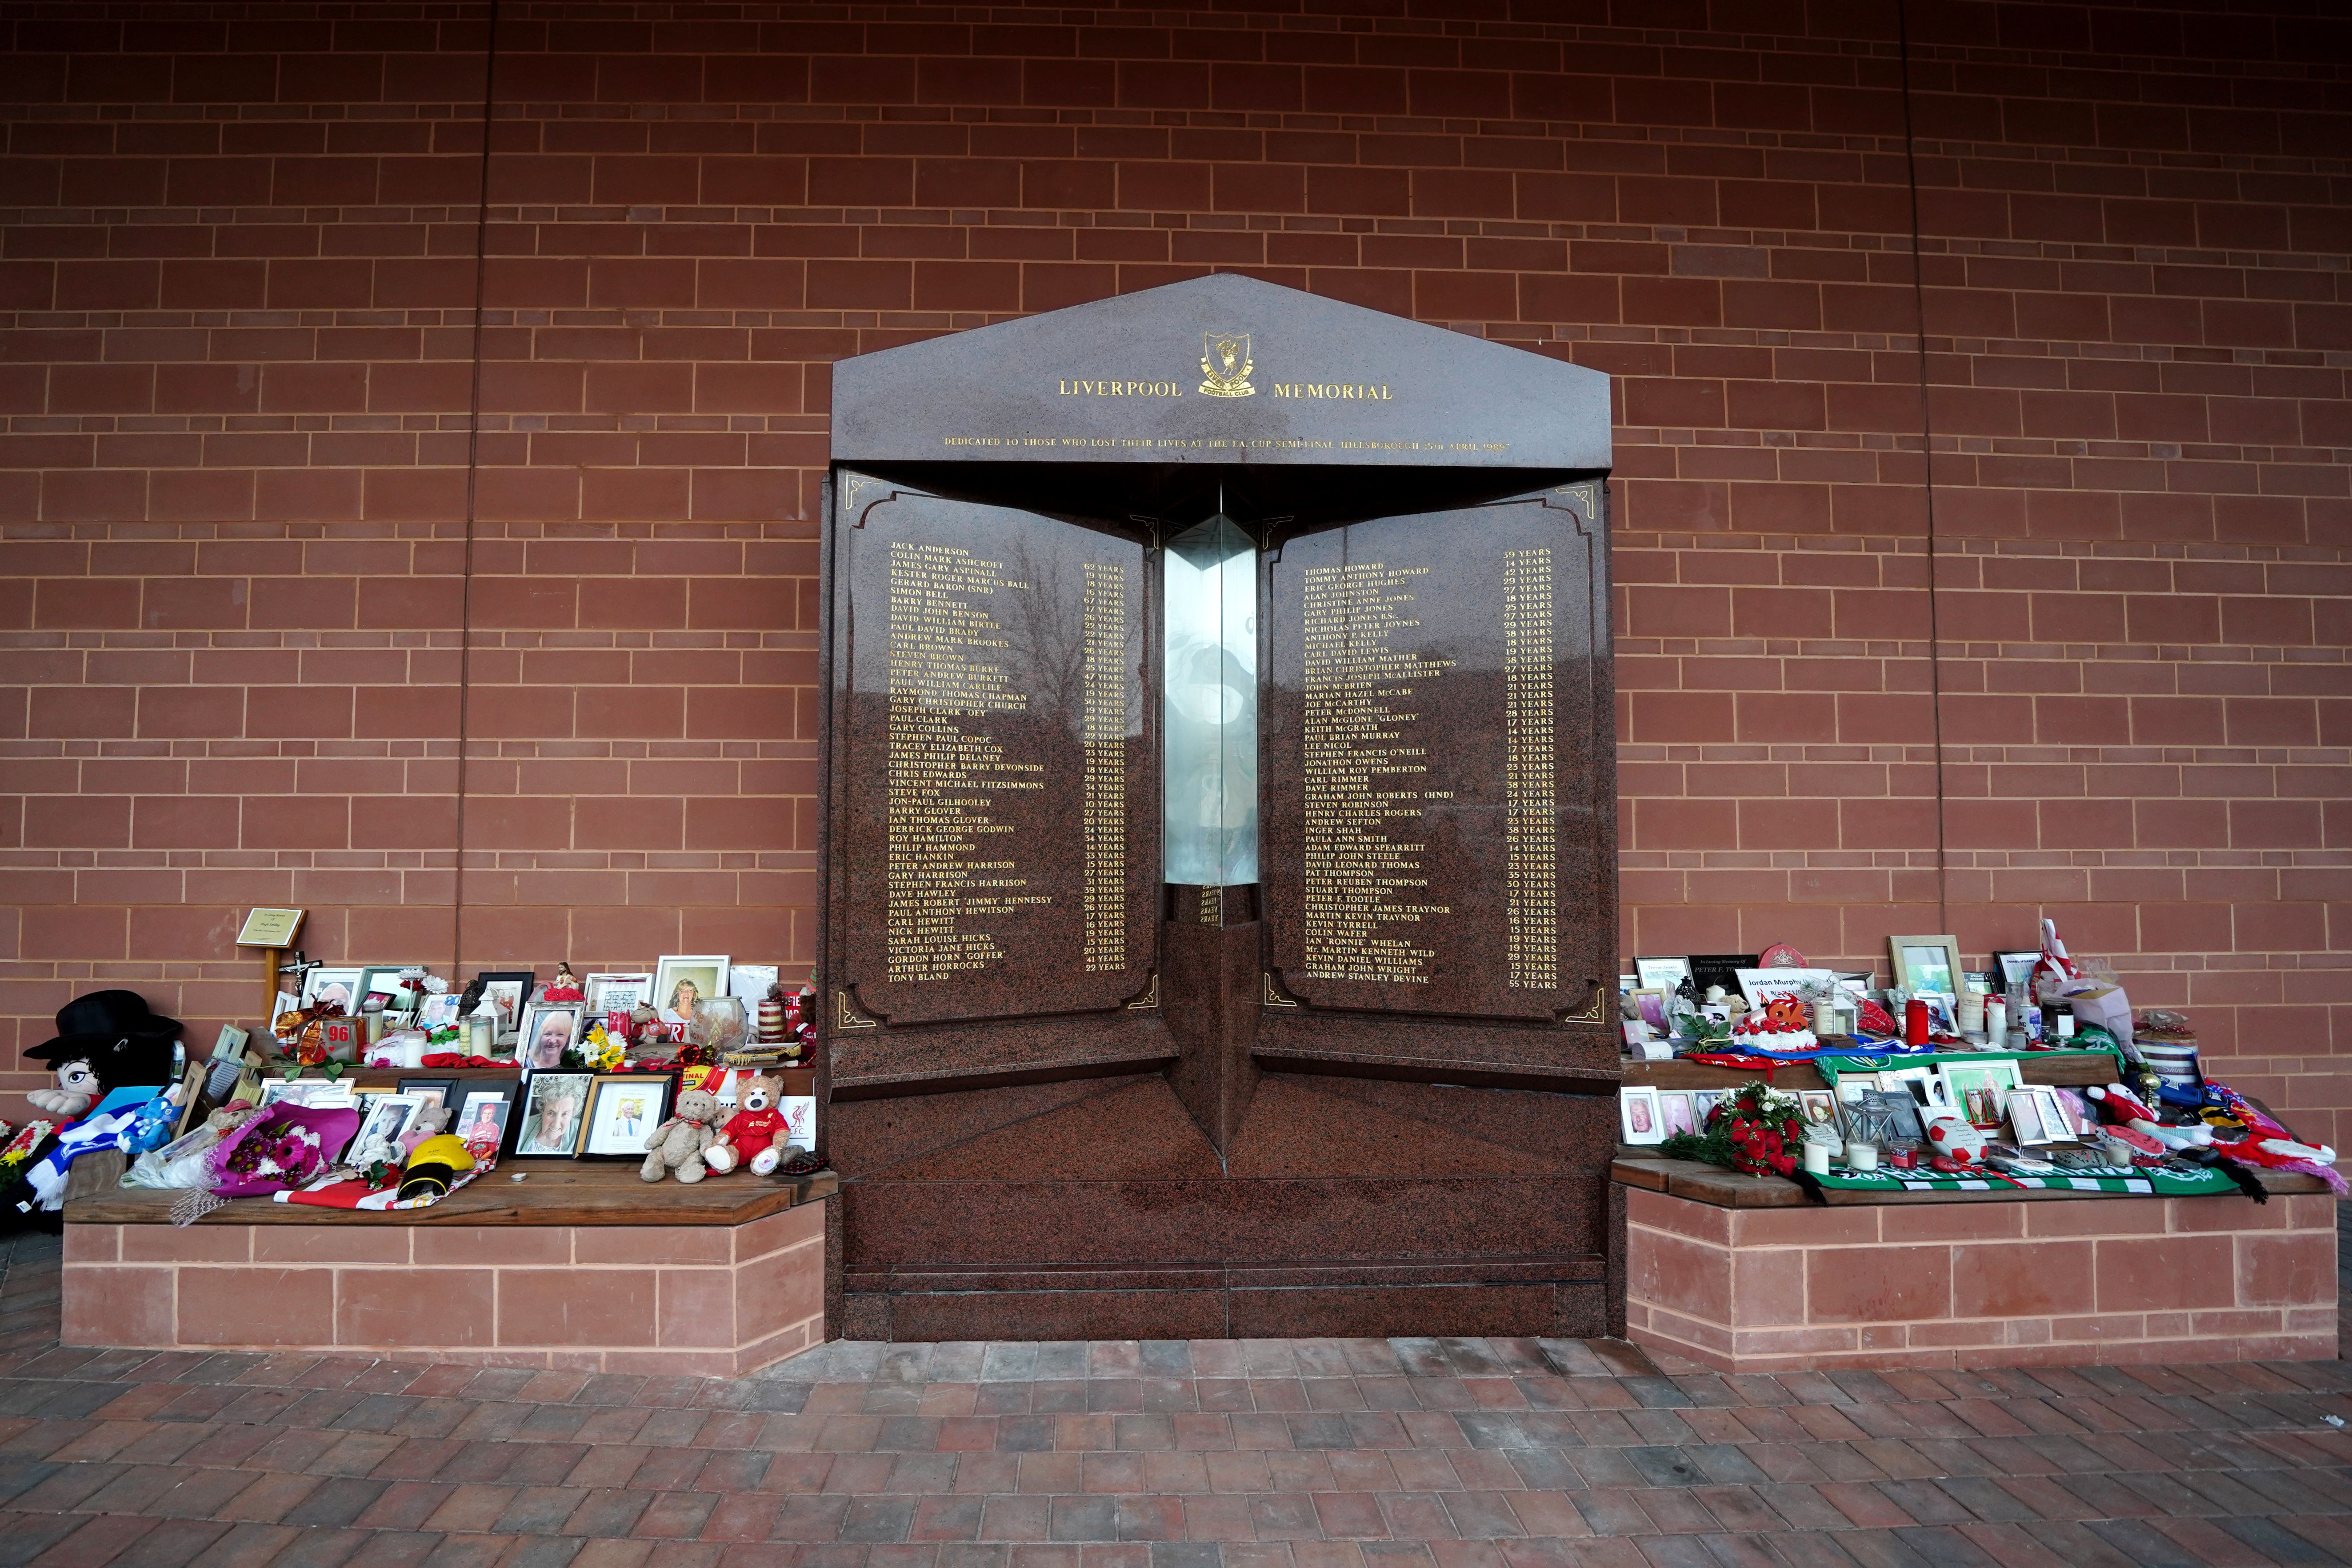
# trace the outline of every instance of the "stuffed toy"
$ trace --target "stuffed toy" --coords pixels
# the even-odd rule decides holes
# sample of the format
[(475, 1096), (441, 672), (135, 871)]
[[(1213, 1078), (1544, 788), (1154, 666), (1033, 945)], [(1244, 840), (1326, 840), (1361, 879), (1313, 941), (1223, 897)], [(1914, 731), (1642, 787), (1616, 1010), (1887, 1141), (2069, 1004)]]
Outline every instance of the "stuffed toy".
[(685, 1090), (678, 1096), (675, 1114), (648, 1135), (645, 1146), (649, 1152), (639, 1172), (643, 1182), (660, 1182), (666, 1174), (674, 1173), (680, 1183), (691, 1184), (703, 1179), (709, 1168), (704, 1154), (719, 1136), (713, 1125), (719, 1106), (716, 1096), (700, 1089)]
[(127, 990), (104, 990), (76, 998), (55, 1015), (58, 1036), (24, 1054), (47, 1063), (57, 1072), (57, 1087), (35, 1090), (26, 1097), (37, 1108), (62, 1121), (81, 1116), (113, 1089), (131, 1087), (158, 1087), (175, 1080), (173, 1050), (180, 1022), (152, 1013), (142, 997)]
[(26, 1223), (38, 1214), (54, 1214), (62, 1209), (66, 1186), (72, 1164), (82, 1156), (103, 1150), (118, 1150), (128, 1159), (168, 1142), (177, 1117), (176, 1101), (184, 1086), (175, 1083), (148, 1100), (88, 1115), (59, 1131), (46, 1152), (31, 1161), (0, 1194), (0, 1230)]
[(777, 1108), (782, 1080), (752, 1075), (743, 1080), (740, 1110), (726, 1121), (717, 1140), (704, 1155), (713, 1173), (727, 1173), (744, 1161), (754, 1174), (771, 1174), (782, 1161), (790, 1135), (784, 1114)]
[(407, 1131), (400, 1135), (398, 1142), (407, 1163), (414, 1163), (416, 1151), (425, 1143), (447, 1133), (452, 1119), (451, 1113), (446, 1106), (427, 1104), (415, 1114)]

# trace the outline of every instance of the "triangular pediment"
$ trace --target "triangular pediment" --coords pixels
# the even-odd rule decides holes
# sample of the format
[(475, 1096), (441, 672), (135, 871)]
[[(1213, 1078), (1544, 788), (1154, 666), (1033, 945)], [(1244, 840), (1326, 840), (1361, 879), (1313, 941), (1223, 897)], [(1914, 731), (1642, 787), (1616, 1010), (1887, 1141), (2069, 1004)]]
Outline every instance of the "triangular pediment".
[(993, 461), (1338, 464), (1606, 470), (1612, 461), (1607, 375), (1546, 356), (1236, 274), (1217, 274), (851, 358), (835, 366), (832, 457), (841, 463)]

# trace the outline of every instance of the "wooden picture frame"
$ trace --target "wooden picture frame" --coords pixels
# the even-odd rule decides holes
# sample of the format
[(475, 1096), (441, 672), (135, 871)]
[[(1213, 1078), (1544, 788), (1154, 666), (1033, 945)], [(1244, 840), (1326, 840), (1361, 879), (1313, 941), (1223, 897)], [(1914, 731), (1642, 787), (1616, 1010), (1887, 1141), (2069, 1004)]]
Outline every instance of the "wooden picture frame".
[(1933, 994), (1956, 996), (1964, 983), (1965, 969), (1954, 936), (1947, 935), (1889, 935), (1888, 940), (1893, 986), (1911, 994)]
[[(668, 1118), (675, 1101), (677, 1079), (668, 1074), (599, 1074), (591, 1088), (577, 1158), (584, 1160), (622, 1160), (641, 1163), (648, 1152), (644, 1141)], [(625, 1125), (623, 1116), (633, 1100), (639, 1105), (635, 1116)]]

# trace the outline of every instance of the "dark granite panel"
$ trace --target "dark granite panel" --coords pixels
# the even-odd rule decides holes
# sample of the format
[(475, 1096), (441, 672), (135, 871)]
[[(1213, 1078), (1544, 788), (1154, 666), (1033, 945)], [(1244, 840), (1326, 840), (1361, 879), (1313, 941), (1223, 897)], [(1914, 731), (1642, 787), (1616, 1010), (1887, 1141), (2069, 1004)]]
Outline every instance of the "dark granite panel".
[(873, 1027), (833, 1031), (828, 1040), (834, 1086), (851, 1099), (909, 1090), (966, 1079), (993, 1078), (1005, 1083), (1038, 1074), (1092, 1073), (1130, 1063), (1129, 1070), (1150, 1070), (1175, 1058), (1179, 1050), (1160, 1010), (1121, 1010), (1109, 1013), (955, 1026)]
[(1227, 1152), (1251, 1105), (1259, 1074), (1250, 1052), (1259, 1011), (1261, 929), (1257, 923), (1206, 924), (1197, 919), (1171, 921), (1164, 928), (1161, 942), (1168, 994), (1181, 1003), (1167, 1013), (1171, 1031), (1181, 1044), (1182, 1055), (1170, 1078), (1173, 1090), (1217, 1151)]
[(834, 1168), (845, 1180), (889, 1174), (895, 1167), (1081, 1100), (1100, 1095), (1144, 1079), (1131, 1077), (1085, 1079), (959, 1093), (917, 1095), (839, 1102), (833, 1108), (831, 1156)]
[(984, 1292), (850, 1297), (850, 1301), (875, 1300), (884, 1331), (876, 1337), (920, 1342), (1029, 1340), (1227, 1338), (1226, 1293), (1213, 1290)]
[[(1548, 1175), (1559, 1173), (1560, 1160), (1494, 1143), (1457, 1128), (1445, 1135), (1417, 1113), (1421, 1101), (1444, 1098), (1495, 1095), (1507, 1091), (1439, 1089), (1429, 1086), (1381, 1085), (1391, 1089), (1419, 1089), (1418, 1096), (1394, 1096), (1391, 1108), (1321, 1091), (1311, 1079), (1268, 1073), (1260, 1081), (1257, 1110), (1227, 1153), (1227, 1173), (1235, 1177), (1388, 1177), (1407, 1170), (1423, 1175)], [(1603, 1140), (1593, 1147), (1604, 1160), (1614, 1140)]]
[(987, 1289), (1006, 1290), (1118, 1290), (1223, 1288), (1276, 1289), (1355, 1285), (1393, 1287), (1496, 1283), (1600, 1284), (1605, 1277), (1605, 1260), (1594, 1255), (1536, 1259), (1495, 1257), (1452, 1262), (1386, 1261), (1231, 1266), (1212, 1262), (1139, 1268), (1036, 1268), (1011, 1267), (989, 1268), (863, 1268), (847, 1272), (848, 1288), (858, 1291)]
[(1294, 1288), (1266, 1289), (1235, 1289), (1231, 1293), (1230, 1336), (1237, 1338), (1444, 1336), (1540, 1336), (1553, 1333), (1557, 1316), (1554, 1288), (1545, 1284), (1459, 1286)]
[(1156, 586), (1141, 531), (940, 498), (844, 472), (833, 563), (847, 601), (835, 624), (835, 851), (846, 867), (845, 895), (831, 911), (839, 962), (830, 981), (860, 1012), (894, 1025), (1116, 1010), (1146, 990), (1153, 966), (1160, 898), (1156, 704), (1146, 703), (1143, 679)]
[[(1580, 485), (1459, 510), (1385, 518), (1290, 536), (1265, 555), (1261, 859), (1271, 963), (1283, 990), (1310, 1008), (1552, 1023), (1613, 992), (1616, 935), (1599, 811), (1603, 789), (1612, 789), (1613, 717), (1601, 700), (1596, 668), (1607, 657), (1608, 625), (1596, 613), (1606, 542), (1595, 514), (1599, 486)], [(1526, 1038), (1513, 1056), (1546, 1048)]]
[(832, 457), (840, 463), (1325, 465), (1472, 468), (1607, 468), (1611, 460), (1608, 376), (1562, 361), (1227, 272), (849, 358), (833, 366)]
[(1604, 1183), (1561, 1177), (1426, 1177), (1402, 1173), (1391, 1178), (1150, 1180), (1103, 1182), (1004, 1179), (845, 1184), (841, 1192), (847, 1222), (845, 1267), (997, 1265), (1018, 1261), (1096, 1267), (1224, 1259), (1234, 1262), (1547, 1256), (1597, 1251)]
[(1460, 1025), (1399, 1015), (1349, 1013), (1301, 1006), (1296, 1009), (1265, 1008), (1253, 1047), (1264, 1065), (1281, 1071), (1286, 1059), (1392, 1071), (1397, 1076), (1437, 1081), (1464, 1081), (1463, 1073), (1482, 1068), (1534, 1082), (1555, 1079), (1567, 1088), (1614, 1092), (1622, 1046), (1612, 1025), (1572, 1023), (1563, 1026)]
[(1503, 1157), (1531, 1161), (1528, 1170), (1598, 1176), (1612, 1154), (1618, 1135), (1614, 1096), (1566, 1094), (1390, 1081), (1345, 1077), (1269, 1074), (1261, 1082), (1321, 1096), (1416, 1128), (1430, 1145), (1440, 1148), (1460, 1141), (1466, 1149), (1507, 1151)]
[(1220, 1172), (1217, 1153), (1158, 1076), (1131, 1082), (899, 1165), (891, 1173), (895, 1181), (908, 1183), (1002, 1180), (1008, 1172), (1033, 1181), (1113, 1182), (1214, 1179)]

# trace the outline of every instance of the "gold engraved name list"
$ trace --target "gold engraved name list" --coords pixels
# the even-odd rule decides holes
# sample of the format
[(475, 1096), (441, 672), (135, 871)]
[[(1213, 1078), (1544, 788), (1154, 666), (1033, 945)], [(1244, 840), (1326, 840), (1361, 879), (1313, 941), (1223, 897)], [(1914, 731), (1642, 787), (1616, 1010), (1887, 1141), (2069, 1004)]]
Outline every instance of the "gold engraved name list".
[(990, 714), (1024, 712), (1028, 696), (1013, 688), (1003, 663), (1009, 643), (989, 605), (997, 595), (1030, 591), (1030, 585), (1001, 576), (1002, 564), (952, 546), (894, 541), (888, 557), (886, 965), (890, 983), (938, 981), (985, 966), (1005, 955), (987, 924), (1015, 906), (1050, 903), (1050, 895), (1023, 895), (1027, 882), (1001, 837), (1013, 830), (989, 815), (998, 793), (1044, 789), (1043, 764), (1009, 762), (993, 737), (980, 728)]
[(1129, 582), (1126, 569), (1116, 563), (1088, 562), (1084, 566), (1082, 742), (1084, 754), (1084, 962), (1087, 973), (1123, 972), (1128, 966), (1126, 750), (1130, 704)]
[(1453, 912), (1449, 906), (1428, 902), (1420, 841), (1391, 837), (1387, 828), (1399, 818), (1417, 830), (1424, 810), (1423, 790), (1402, 786), (1428, 771), (1425, 748), (1404, 743), (1403, 727), (1421, 719), (1429, 689), (1453, 662), (1409, 647), (1391, 646), (1391, 637), (1420, 627), (1409, 615), (1412, 581), (1429, 570), (1371, 563), (1306, 569), (1302, 584), (1304, 821), (1303, 910), (1306, 975), (1323, 980), (1427, 984), (1435, 950), (1394, 929)]
[(1507, 868), (1506, 880), (1508, 985), (1514, 989), (1559, 989), (1557, 770), (1553, 563), (1548, 546), (1506, 551), (1503, 567), (1503, 612)]

